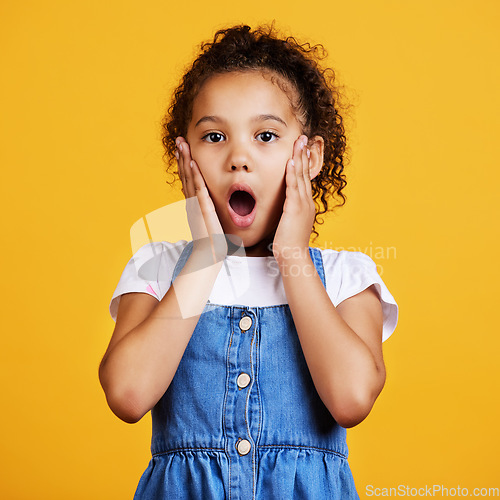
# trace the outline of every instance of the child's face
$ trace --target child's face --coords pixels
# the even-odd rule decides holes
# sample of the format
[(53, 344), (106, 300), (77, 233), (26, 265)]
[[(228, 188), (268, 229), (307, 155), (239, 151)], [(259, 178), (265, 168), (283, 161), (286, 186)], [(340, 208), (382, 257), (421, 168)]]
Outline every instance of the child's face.
[[(302, 134), (302, 128), (293, 111), (288, 96), (275, 84), (256, 71), (235, 72), (211, 77), (203, 86), (193, 103), (193, 111), (186, 138), (190, 146), (192, 158), (196, 161), (204, 178), (225, 234), (236, 234), (242, 239), (247, 255), (272, 255), (268, 248), (280, 219), (285, 198), (285, 167), (288, 159), (292, 157), (294, 141)], [(250, 188), (255, 200), (255, 206), (250, 198), (243, 195), (240, 199), (231, 193), (239, 183), (243, 183), (245, 188)]]

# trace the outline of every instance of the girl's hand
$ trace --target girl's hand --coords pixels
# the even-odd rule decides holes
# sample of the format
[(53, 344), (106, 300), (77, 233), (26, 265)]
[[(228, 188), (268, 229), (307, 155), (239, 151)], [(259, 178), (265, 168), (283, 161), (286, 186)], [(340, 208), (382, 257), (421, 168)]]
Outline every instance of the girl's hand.
[(292, 158), (287, 162), (285, 175), (286, 183), (286, 198), (284, 203), (283, 212), (274, 237), (273, 246), (273, 254), (278, 262), (288, 259), (308, 256), (309, 241), (315, 217), (315, 206), (312, 195), (309, 166), (310, 151), (307, 147), (308, 138), (302, 134), (294, 143)]
[(186, 199), (186, 210), (193, 241), (193, 251), (205, 254), (209, 257), (207, 265), (213, 264), (224, 259), (227, 254), (227, 244), (224, 233), (204, 179), (197, 164), (191, 157), (189, 144), (181, 137), (177, 137), (176, 142), (178, 150), (176, 154), (179, 174), (182, 184), (182, 191)]

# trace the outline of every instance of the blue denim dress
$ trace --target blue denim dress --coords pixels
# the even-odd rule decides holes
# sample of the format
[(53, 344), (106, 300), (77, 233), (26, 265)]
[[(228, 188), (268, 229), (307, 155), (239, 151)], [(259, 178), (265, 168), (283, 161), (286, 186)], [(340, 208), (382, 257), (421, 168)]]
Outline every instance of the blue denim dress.
[[(289, 307), (285, 304), (267, 307), (225, 306), (207, 302), (169, 388), (152, 410), (152, 458), (138, 485), (134, 500), (252, 500), (289, 500), (293, 499), (338, 500), (359, 499), (347, 459), (346, 430), (337, 424), (319, 397), (307, 366)], [(325, 281), (321, 253), (317, 248), (309, 248), (312, 260), (324, 285)], [(181, 255), (173, 272), (172, 283), (185, 263), (192, 249), (190, 242)]]

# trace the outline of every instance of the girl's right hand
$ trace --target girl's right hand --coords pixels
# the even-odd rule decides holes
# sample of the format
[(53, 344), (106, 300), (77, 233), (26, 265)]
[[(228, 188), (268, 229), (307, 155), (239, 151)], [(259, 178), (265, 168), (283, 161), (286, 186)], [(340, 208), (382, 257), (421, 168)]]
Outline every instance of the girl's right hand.
[(227, 241), (205, 182), (197, 164), (191, 157), (189, 144), (183, 137), (176, 138), (177, 150), (176, 154), (179, 174), (182, 184), (182, 191), (186, 199), (186, 210), (193, 241), (193, 252), (208, 256), (207, 266), (225, 259), (228, 251)]

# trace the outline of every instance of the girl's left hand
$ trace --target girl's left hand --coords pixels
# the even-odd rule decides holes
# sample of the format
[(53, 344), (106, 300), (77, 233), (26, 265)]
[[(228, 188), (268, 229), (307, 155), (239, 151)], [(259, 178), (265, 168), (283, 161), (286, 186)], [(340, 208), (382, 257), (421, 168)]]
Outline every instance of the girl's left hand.
[(283, 208), (283, 212), (274, 237), (273, 246), (273, 252), (275, 259), (279, 262), (287, 259), (308, 256), (309, 241), (315, 217), (315, 206), (312, 195), (309, 166), (310, 162), (310, 152), (307, 147), (308, 139), (305, 135), (301, 135), (294, 143), (292, 158), (288, 160), (285, 173), (286, 185), (286, 197)]

